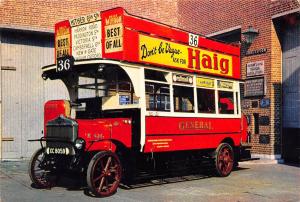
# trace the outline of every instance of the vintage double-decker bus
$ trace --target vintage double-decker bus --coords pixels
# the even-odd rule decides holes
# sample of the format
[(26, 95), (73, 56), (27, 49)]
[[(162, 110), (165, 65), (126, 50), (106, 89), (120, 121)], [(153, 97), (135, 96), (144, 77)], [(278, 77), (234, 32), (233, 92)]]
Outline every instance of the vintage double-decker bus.
[(29, 174), (33, 183), (37, 186), (43, 188), (51, 186), (57, 175), (65, 170), (76, 170), (85, 173), (88, 186), (96, 196), (108, 196), (116, 192), (121, 180), (129, 181), (135, 178), (140, 172), (158, 173), (171, 167), (172, 162), (182, 162), (182, 166), (190, 162), (210, 159), (218, 176), (228, 176), (232, 170), (234, 163), (238, 161), (240, 152), (247, 139), (247, 121), (241, 112), (240, 89), (240, 46), (221, 43), (177, 28), (128, 14), (122, 7), (113, 9), (60, 22), (55, 25), (55, 64), (43, 67), (43, 79), (60, 79), (68, 89), (70, 100), (52, 100), (45, 103), (44, 110), (44, 136), (40, 139), (42, 147), (32, 157), (29, 167)]

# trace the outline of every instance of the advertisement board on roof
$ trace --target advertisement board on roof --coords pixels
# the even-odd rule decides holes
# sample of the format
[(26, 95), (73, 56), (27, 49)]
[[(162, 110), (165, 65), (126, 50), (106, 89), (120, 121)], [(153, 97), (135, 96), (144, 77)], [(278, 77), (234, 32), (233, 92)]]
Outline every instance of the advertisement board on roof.
[(89, 59), (109, 59), (125, 61), (135, 63), (151, 64), (165, 68), (171, 68), (189, 72), (194, 72), (198, 74), (213, 75), (229, 78), (240, 79), (240, 47), (218, 42), (180, 29), (156, 22), (128, 14), (123, 8), (116, 8), (110, 10), (94, 13), (58, 23), (56, 24), (55, 39), (56, 58), (67, 56), (72, 56), (75, 61)]
[(209, 73), (217, 75), (221, 75), (232, 76), (232, 56), (227, 55), (218, 53), (211, 51), (197, 48), (193, 48), (189, 46), (152, 37), (139, 34), (139, 61), (162, 65), (166, 65), (190, 71), (199, 72)]
[(72, 56), (73, 56), (75, 60), (89, 59), (94, 58), (100, 58), (102, 57), (101, 34), (101, 27), (100, 14), (101, 13), (97, 12), (96, 13), (84, 16), (70, 20), (71, 27), (72, 47)]

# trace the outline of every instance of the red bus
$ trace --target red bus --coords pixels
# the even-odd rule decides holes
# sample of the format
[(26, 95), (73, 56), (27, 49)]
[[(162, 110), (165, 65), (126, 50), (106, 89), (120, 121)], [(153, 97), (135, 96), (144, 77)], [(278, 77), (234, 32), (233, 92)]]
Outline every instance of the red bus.
[(88, 186), (94, 195), (101, 196), (108, 196), (115, 193), (121, 181), (128, 182), (137, 177), (139, 173), (157, 173), (167, 170), (173, 162), (182, 162), (182, 166), (194, 161), (210, 160), (218, 176), (228, 176), (239, 159), (240, 152), (247, 141), (247, 122), (241, 111), (240, 88), (240, 46), (221, 43), (180, 29), (129, 14), (121, 7), (60, 22), (55, 25), (55, 64), (43, 67), (43, 79), (60, 79), (68, 89), (70, 100), (51, 100), (45, 103), (44, 112), (44, 136), (40, 139), (41, 147), (32, 157), (29, 167), (29, 174), (33, 183), (42, 188), (53, 186), (53, 181), (61, 171), (76, 170), (85, 173)]

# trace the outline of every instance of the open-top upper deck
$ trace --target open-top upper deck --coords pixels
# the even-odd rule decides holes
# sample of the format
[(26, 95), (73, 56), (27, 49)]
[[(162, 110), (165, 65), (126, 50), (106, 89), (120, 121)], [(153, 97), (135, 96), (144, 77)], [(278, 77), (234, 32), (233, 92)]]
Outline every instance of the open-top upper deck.
[[(199, 74), (204, 74), (236, 79), (240, 79), (240, 47), (235, 45), (227, 44), (212, 40), (196, 34), (192, 33), (160, 23), (128, 14), (123, 8), (117, 8), (100, 12), (60, 22), (55, 25), (55, 63), (58, 63), (55, 72), (69, 70), (69, 64), (64, 64), (66, 57), (76, 62), (85, 60), (100, 59), (105, 59), (123, 61), (130, 63), (135, 63), (142, 64), (146, 67), (148, 65), (155, 66), (167, 69), (175, 69), (181, 71), (193, 72)], [(54, 71), (53, 68), (44, 68), (44, 73), (50, 70)]]

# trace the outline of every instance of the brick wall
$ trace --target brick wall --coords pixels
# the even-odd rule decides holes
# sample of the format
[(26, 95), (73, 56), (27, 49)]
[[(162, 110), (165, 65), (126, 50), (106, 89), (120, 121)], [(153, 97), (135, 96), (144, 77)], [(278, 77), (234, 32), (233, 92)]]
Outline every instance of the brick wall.
[(37, 29), (52, 30), (55, 23), (59, 21), (94, 12), (108, 9), (120, 6), (125, 8), (130, 13), (142, 16), (154, 20), (159, 21), (188, 30), (204, 34), (208, 34), (239, 25), (247, 24), (247, 20), (253, 22), (252, 26), (256, 26), (257, 22), (265, 18), (270, 20), (270, 16), (299, 7), (299, 2), (296, 0), (261, 0), (263, 1), (251, 0), (242, 1), (238, 0), (231, 1), (207, 0), (202, 1), (194, 0), (167, 0), (163, 1), (155, 0), (142, 0), (138, 1), (132, 0), (98, 0), (86, 1), (82, 0), (74, 1), (70, 0), (60, 1), (26, 0), (22, 1), (8, 0), (2, 0), (0, 8), (2, 16), (0, 19), (0, 26), (21, 27), (26, 28)]
[(56, 0), (47, 1), (41, 0), (26, 0), (22, 1), (8, 0), (3, 0), (0, 7), (1, 15), (0, 22), (0, 26), (17, 27), (32, 29), (53, 31), (55, 23), (62, 20), (69, 19), (82, 15), (88, 14), (96, 11), (100, 11), (117, 7), (124, 7), (129, 13), (142, 16), (153, 20), (160, 21), (173, 26), (177, 25), (177, 2), (170, 0), (159, 1), (147, 0), (142, 0), (138, 1), (132, 0), (93, 0), (89, 1), (79, 0), (75, 1), (71, 0), (60, 1)]

